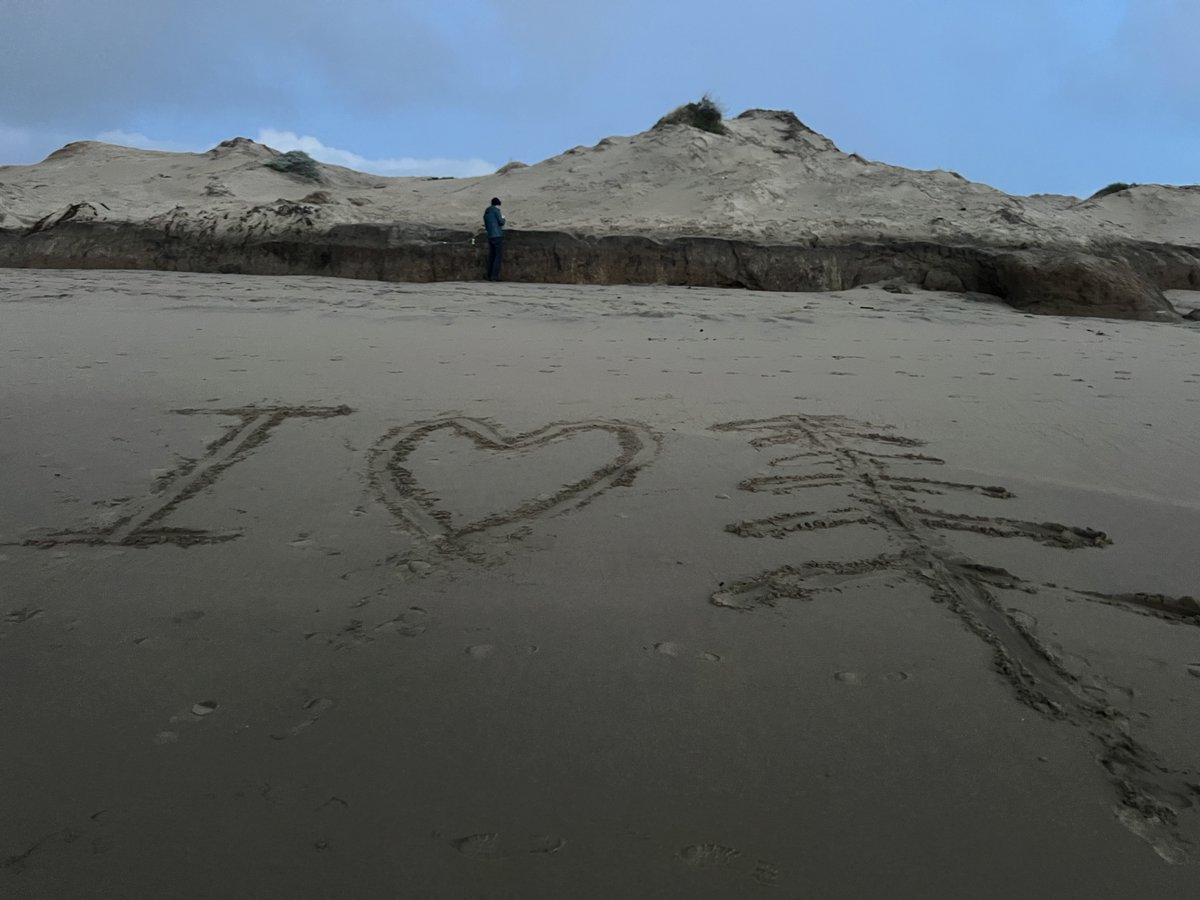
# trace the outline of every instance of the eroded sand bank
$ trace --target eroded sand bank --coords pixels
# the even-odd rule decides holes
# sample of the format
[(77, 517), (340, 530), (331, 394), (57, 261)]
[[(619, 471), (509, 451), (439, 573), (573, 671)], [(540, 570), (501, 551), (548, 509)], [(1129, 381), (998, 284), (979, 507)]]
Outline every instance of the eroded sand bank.
[(1194, 896), (1200, 669), (1194, 536), (1200, 529), (1197, 326), (1047, 318), (935, 294), (779, 294), (659, 288), (454, 284), (412, 286), (299, 278), (1, 270), (0, 312), (0, 721), (5, 749), (0, 888), (6, 896), (547, 897)]

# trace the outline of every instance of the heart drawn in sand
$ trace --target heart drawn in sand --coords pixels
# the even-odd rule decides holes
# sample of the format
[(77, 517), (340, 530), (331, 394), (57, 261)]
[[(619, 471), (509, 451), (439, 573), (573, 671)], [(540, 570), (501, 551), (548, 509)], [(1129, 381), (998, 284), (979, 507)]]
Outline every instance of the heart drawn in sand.
[[(537, 430), (511, 435), (485, 420), (456, 416), (412, 423), (391, 430), (370, 450), (370, 480), (382, 502), (413, 532), (448, 550), (460, 547), (464, 537), (497, 535), (525, 521), (581, 506), (615, 486), (626, 485), (658, 455), (658, 436), (643, 424), (601, 419), (553, 423)], [(469, 522), (456, 522), (435, 496), (418, 482), (409, 461), (422, 442), (438, 435), (441, 431), (469, 439), (477, 450), (499, 454), (536, 449), (591, 434), (608, 433), (615, 438), (618, 452), (591, 471), (566, 483), (548, 484), (534, 497), (520, 501), (508, 508), (491, 511)], [(536, 454), (530, 464), (536, 465)]]

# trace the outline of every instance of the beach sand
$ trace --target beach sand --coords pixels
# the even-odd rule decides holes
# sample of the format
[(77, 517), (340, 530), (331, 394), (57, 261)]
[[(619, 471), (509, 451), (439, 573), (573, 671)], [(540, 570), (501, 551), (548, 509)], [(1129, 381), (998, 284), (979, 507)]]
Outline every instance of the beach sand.
[(405, 284), (190, 274), (0, 270), (0, 779), (0, 894), (6, 897), (799, 898), (920, 897), (1195, 897), (1200, 836), (1200, 634), (1194, 618), (1199, 528), (1200, 326), (1030, 316), (965, 296), (862, 289), (832, 294), (506, 284)]

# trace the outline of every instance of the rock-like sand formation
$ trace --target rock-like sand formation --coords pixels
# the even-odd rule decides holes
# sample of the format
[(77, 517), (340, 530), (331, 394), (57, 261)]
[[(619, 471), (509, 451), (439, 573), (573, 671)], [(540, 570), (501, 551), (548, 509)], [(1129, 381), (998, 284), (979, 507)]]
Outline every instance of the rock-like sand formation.
[(493, 175), (467, 179), (387, 178), (322, 164), (320, 182), (269, 168), (278, 151), (239, 137), (198, 155), (144, 151), (91, 142), (69, 144), (37, 165), (0, 167), (0, 266), (122, 268), (257, 274), (304, 274), (405, 281), (473, 280), (482, 275), (481, 213), (491, 195), (503, 196), (511, 230), (505, 273), (512, 280), (571, 283), (657, 283), (781, 290), (840, 290), (870, 283), (992, 295), (1028, 312), (1173, 321), (1179, 318), (1163, 291), (1200, 289), (1200, 187), (1138, 186), (1085, 200), (1056, 194), (1015, 197), (950, 172), (907, 170), (844, 153), (789, 112), (751, 110), (726, 123), (727, 135), (676, 124), (571, 150), (532, 166), (508, 164)]

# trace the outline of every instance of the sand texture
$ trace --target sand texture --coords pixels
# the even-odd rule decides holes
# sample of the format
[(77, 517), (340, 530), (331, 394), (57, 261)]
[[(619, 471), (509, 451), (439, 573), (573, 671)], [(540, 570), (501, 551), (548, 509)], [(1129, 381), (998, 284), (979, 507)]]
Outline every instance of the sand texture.
[(662, 287), (388, 283), (303, 277), (0, 269), (0, 732), (3, 736), (0, 896), (15, 897), (547, 898), (1194, 897), (1200, 856), (1200, 580), (1195, 551), (1200, 515), (1195, 449), (1200, 438), (1200, 326), (1038, 316), (948, 293), (870, 289), (804, 294)]
[(481, 213), (493, 194), (503, 197), (510, 227), (506, 277), (517, 281), (603, 284), (650, 283), (780, 290), (840, 290), (892, 280), (925, 288), (986, 293), (1034, 313), (1176, 320), (1163, 290), (1200, 290), (1200, 186), (1146, 185), (1086, 200), (1063, 196), (1014, 197), (949, 172), (909, 170), (848, 155), (786, 111), (752, 110), (728, 122), (725, 136), (676, 125), (578, 147), (532, 166), (506, 166), (495, 175), (465, 179), (387, 178), (322, 164), (320, 182), (269, 169), (279, 152), (240, 137), (198, 154), (143, 151), (92, 142), (71, 143), (38, 165), (0, 167), (0, 265), (81, 268), (128, 268), (258, 274), (305, 274), (401, 281), (474, 280), (482, 275)]

